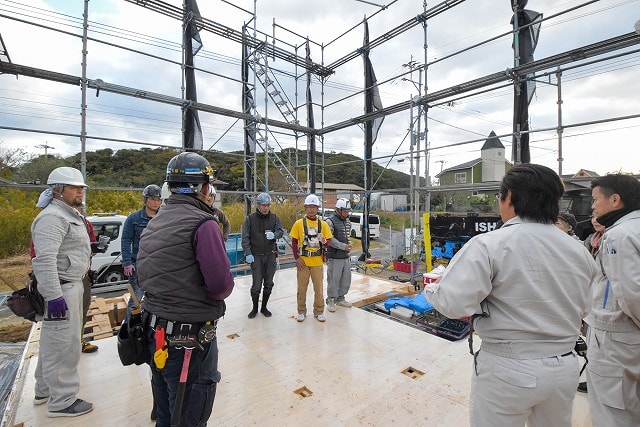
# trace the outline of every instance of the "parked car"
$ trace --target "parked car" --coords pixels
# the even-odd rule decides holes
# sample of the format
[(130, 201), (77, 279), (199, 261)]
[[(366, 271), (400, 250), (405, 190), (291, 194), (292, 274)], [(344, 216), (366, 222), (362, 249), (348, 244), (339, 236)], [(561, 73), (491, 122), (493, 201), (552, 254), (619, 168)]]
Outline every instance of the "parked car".
[[(362, 225), (363, 213), (353, 212), (349, 215), (349, 219), (351, 223), (351, 237), (361, 239), (362, 235)], [(380, 219), (378, 215), (374, 214), (369, 214), (369, 234), (371, 238), (379, 238), (380, 234)]]
[(94, 279), (96, 283), (111, 282), (121, 281), (126, 279), (121, 262), (121, 239), (122, 231), (126, 216), (110, 213), (98, 213), (87, 217), (87, 219), (93, 225), (96, 238), (100, 236), (105, 235), (109, 237), (109, 245), (106, 252), (95, 254), (92, 258), (91, 267), (94, 272)]

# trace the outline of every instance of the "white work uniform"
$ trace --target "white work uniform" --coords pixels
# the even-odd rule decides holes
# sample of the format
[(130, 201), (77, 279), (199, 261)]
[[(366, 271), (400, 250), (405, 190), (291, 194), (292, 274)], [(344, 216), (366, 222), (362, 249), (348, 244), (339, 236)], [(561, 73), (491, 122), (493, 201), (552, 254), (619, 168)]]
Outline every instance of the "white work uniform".
[(81, 347), (82, 301), (84, 289), (82, 279), (89, 269), (91, 251), (89, 238), (84, 219), (75, 209), (55, 199), (34, 219), (31, 230), (36, 257), (32, 259), (32, 266), (38, 282), (38, 288), (47, 302), (63, 296), (68, 307), (65, 318), (49, 319), (46, 303), (40, 337), (39, 356), (35, 374), (36, 381), (35, 388), (35, 396), (48, 397), (48, 411), (57, 411), (67, 408), (76, 401), (80, 383), (77, 366), (79, 361)]
[(473, 372), (470, 399), (470, 426), (509, 426), (538, 425), (571, 426), (571, 408), (578, 382), (579, 364), (573, 350), (580, 331), (581, 322), (588, 312), (591, 284), (598, 271), (592, 256), (583, 245), (553, 225), (533, 222), (516, 217), (507, 221), (500, 229), (474, 237), (455, 255), (439, 282), (425, 287), (426, 299), (440, 312), (451, 319), (475, 315), (474, 327), (482, 342)]
[(587, 341), (589, 362), (587, 368), (588, 396), (594, 427), (622, 426), (640, 426), (640, 210), (636, 210), (622, 217), (606, 230), (601, 240), (596, 262), (602, 270), (599, 281), (594, 287), (591, 313), (586, 320), (590, 327)]

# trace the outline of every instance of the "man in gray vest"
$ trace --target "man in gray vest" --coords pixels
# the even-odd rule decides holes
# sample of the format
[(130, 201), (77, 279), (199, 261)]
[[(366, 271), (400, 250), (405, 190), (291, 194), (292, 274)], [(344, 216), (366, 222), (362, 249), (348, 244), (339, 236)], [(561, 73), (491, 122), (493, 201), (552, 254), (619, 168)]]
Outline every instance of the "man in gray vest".
[[(184, 152), (171, 159), (167, 167), (166, 180), (172, 193), (166, 204), (148, 224), (142, 234), (136, 263), (138, 283), (145, 293), (143, 304), (150, 353), (158, 355), (150, 360), (153, 396), (156, 407), (157, 425), (204, 426), (210, 417), (218, 383), (221, 377), (218, 367), (218, 350), (216, 336), (217, 321), (226, 313), (225, 299), (231, 294), (234, 284), (221, 230), (211, 207), (213, 200), (212, 190), (213, 170), (205, 158), (193, 152)], [(184, 388), (177, 386), (183, 379), (182, 370), (189, 371)], [(168, 355), (161, 350), (168, 347)]]
[(261, 288), (263, 293), (262, 304), (260, 312), (266, 317), (273, 315), (267, 308), (267, 304), (274, 285), (273, 279), (277, 265), (276, 261), (277, 255), (276, 240), (282, 237), (284, 231), (280, 220), (276, 214), (270, 212), (271, 197), (266, 193), (260, 193), (256, 199), (256, 211), (246, 217), (242, 229), (242, 239), (241, 243), (247, 263), (251, 264), (252, 280), (251, 295), (253, 307), (247, 318), (254, 319), (257, 313)]
[(340, 198), (337, 201), (333, 215), (325, 220), (331, 230), (333, 237), (326, 249), (327, 261), (327, 307), (329, 312), (336, 312), (336, 305), (349, 308), (353, 305), (344, 298), (350, 289), (351, 275), (351, 267), (349, 253), (352, 248), (349, 238), (351, 227), (351, 223), (349, 219), (349, 215), (351, 207), (348, 199)]

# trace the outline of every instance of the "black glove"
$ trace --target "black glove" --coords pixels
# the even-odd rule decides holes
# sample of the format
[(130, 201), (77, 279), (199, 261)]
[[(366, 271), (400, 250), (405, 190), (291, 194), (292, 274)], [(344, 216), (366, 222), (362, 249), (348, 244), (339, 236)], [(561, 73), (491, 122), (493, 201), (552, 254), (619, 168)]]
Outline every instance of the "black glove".
[(99, 247), (99, 242), (91, 242), (91, 252), (94, 253), (105, 253), (108, 247), (108, 245), (102, 248)]

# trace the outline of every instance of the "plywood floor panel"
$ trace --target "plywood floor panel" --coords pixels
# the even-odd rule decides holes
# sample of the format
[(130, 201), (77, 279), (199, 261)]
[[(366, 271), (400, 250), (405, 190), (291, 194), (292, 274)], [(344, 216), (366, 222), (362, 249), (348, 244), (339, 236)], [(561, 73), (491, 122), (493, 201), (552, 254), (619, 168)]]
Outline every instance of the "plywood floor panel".
[[(223, 426), (371, 426), (402, 425), (468, 426), (468, 402), (473, 357), (468, 353), (467, 341), (451, 342), (357, 308), (338, 308), (335, 313), (325, 312), (328, 322), (320, 323), (311, 316), (301, 323), (296, 321), (296, 270), (278, 270), (275, 280), (276, 284), (269, 303), (273, 316), (266, 319), (260, 312), (254, 320), (246, 317), (252, 306), (250, 295), (251, 276), (237, 277), (235, 290), (227, 301), (227, 313), (218, 326), (219, 367), (223, 377), (218, 387), (210, 425)], [(148, 366), (121, 367), (117, 357), (116, 337), (98, 341), (100, 349), (97, 353), (82, 355), (79, 369), (82, 380), (80, 397), (94, 403), (94, 411), (81, 417), (65, 419), (64, 426), (150, 426), (149, 415), (152, 404)], [(46, 405), (33, 407), (33, 373), (38, 350), (25, 367), (25, 381), (14, 423), (24, 422), (26, 426), (57, 426), (61, 420), (46, 418)], [(355, 301), (398, 290), (400, 284), (354, 273), (349, 299)], [(574, 426), (586, 427), (590, 425), (586, 396), (577, 394)], [(400, 373), (409, 366), (425, 374), (414, 379)], [(313, 393), (307, 397), (298, 396), (294, 391), (305, 386)], [(312, 288), (310, 284), (307, 296), (307, 309), (312, 312)]]

